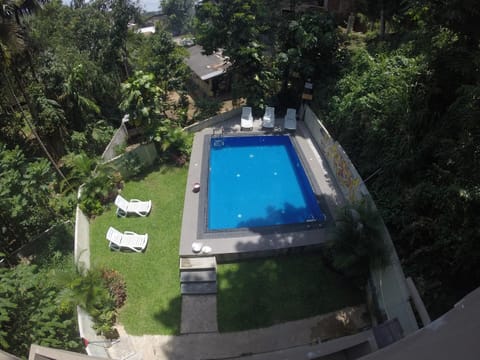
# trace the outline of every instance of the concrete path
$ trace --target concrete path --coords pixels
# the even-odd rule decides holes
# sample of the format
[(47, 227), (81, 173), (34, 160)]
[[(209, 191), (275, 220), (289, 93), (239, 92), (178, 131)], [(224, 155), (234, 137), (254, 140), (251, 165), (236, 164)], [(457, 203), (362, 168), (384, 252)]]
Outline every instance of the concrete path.
[(199, 333), (218, 332), (217, 319), (217, 294), (211, 295), (182, 295), (181, 327), (180, 332), (183, 334)]
[[(203, 359), (224, 359), (244, 356), (265, 355), (275, 359), (274, 352), (300, 352), (323, 351), (327, 340), (345, 338), (336, 345), (328, 341), (328, 352), (339, 350), (361, 344), (371, 337), (370, 331), (361, 336), (354, 337), (346, 336), (369, 326), (369, 320), (365, 318), (365, 306), (345, 308), (339, 311), (306, 319), (284, 323), (265, 328), (238, 332), (224, 333), (204, 333), (175, 336), (152, 335), (136, 336), (128, 335), (120, 326), (120, 341), (108, 348), (109, 356), (113, 359), (151, 360), (162, 359), (188, 360)], [(289, 359), (283, 356), (278, 359)]]

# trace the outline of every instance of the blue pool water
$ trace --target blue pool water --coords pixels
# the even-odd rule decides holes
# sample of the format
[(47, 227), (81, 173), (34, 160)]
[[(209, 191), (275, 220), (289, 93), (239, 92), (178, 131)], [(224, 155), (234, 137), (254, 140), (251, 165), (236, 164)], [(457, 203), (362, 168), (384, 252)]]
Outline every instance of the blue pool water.
[(325, 216), (318, 205), (311, 187), (300, 161), (288, 136), (243, 136), (239, 137), (212, 138), (210, 146), (210, 168), (208, 183), (208, 229), (213, 230), (243, 228), (301, 223), (325, 220)]

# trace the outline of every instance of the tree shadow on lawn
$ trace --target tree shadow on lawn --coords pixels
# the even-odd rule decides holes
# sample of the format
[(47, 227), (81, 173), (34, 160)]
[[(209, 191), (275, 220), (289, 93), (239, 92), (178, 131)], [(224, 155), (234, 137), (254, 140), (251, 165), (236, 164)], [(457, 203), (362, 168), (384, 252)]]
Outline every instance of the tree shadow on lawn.
[(266, 259), (251, 260), (222, 265), (218, 275), (219, 291), (217, 301), (219, 331), (236, 331), (269, 326), (288, 321), (301, 319), (334, 311), (347, 306), (360, 304), (364, 302), (363, 293), (354, 287), (340, 275), (329, 271), (323, 263), (321, 254), (317, 252), (305, 254), (291, 254), (287, 256), (279, 256)]
[(153, 318), (165, 328), (171, 329), (171, 335), (180, 335), (181, 310), (182, 300), (181, 295), (172, 299), (169, 303), (167, 308), (154, 313)]
[(161, 174), (166, 174), (172, 171), (181, 169), (186, 167), (188, 170), (188, 163), (184, 165), (180, 166), (172, 162), (166, 162), (161, 160), (157, 158), (154, 164), (148, 167), (142, 169), (142, 171), (138, 174), (124, 179), (124, 181), (133, 182), (139, 182), (144, 181), (147, 177), (153, 173), (158, 172)]

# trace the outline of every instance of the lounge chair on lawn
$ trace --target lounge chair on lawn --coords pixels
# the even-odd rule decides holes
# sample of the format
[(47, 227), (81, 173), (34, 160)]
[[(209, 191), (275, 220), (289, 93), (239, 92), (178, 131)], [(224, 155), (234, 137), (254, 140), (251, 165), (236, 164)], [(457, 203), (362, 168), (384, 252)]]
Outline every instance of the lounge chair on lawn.
[(252, 108), (250, 107), (243, 107), (242, 109), (241, 122), (241, 129), (248, 129), (253, 130), (253, 123)]
[(288, 108), (285, 116), (284, 123), (284, 128), (288, 130), (296, 130), (296, 109), (290, 108)]
[(136, 214), (143, 217), (147, 216), (149, 214), (152, 205), (151, 200), (147, 201), (142, 201), (137, 199), (133, 199), (128, 201), (120, 195), (116, 195), (115, 204), (117, 207), (117, 216), (122, 217), (126, 217), (130, 213)]
[(262, 126), (265, 128), (271, 129), (274, 128), (275, 122), (275, 108), (273, 107), (269, 107), (267, 106), (265, 110), (265, 113), (263, 117)]
[(114, 228), (110, 227), (107, 232), (106, 237), (109, 242), (109, 246), (111, 250), (119, 251), (123, 249), (126, 250), (131, 250), (135, 252), (140, 252), (144, 251), (147, 245), (148, 239), (148, 234), (141, 235), (134, 232), (128, 231), (122, 233)]

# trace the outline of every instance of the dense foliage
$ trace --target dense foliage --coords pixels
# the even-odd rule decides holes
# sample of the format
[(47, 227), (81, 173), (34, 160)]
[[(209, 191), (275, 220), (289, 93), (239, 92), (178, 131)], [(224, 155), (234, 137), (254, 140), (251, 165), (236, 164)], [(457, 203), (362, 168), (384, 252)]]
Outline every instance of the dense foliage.
[(336, 219), (336, 227), (332, 230), (333, 240), (329, 245), (326, 258), (330, 261), (335, 269), (352, 280), (358, 287), (363, 289), (367, 283), (371, 269), (382, 269), (388, 265), (389, 261), (389, 253), (383, 239), (383, 231), (384, 225), (377, 211), (371, 201), (364, 200), (339, 209)]
[[(25, 251), (57, 225), (72, 221), (76, 202), (89, 216), (102, 213), (105, 203), (112, 201), (122, 181), (120, 174), (109, 167), (99, 164), (98, 158), (119, 126), (125, 110), (132, 117), (131, 125), (150, 125), (149, 139), (158, 138), (163, 149), (180, 164), (185, 164), (191, 142), (178, 128), (186, 123), (186, 110), (169, 99), (169, 91), (184, 91), (188, 72), (183, 60), (185, 52), (174, 44), (170, 35), (159, 27), (156, 34), (148, 38), (130, 29), (129, 22), (140, 21), (137, 6), (130, 0), (73, 1), (69, 7), (56, 0), (48, 2), (0, 0), (0, 190), (1, 195), (0, 206), (0, 262), (12, 268), (2, 269), (0, 276), (1, 303), (0, 308), (0, 348), (25, 357), (32, 342), (58, 348), (78, 350), (80, 346), (75, 317), (75, 305), (86, 308), (95, 319), (98, 331), (110, 336), (116, 317), (115, 309), (125, 301), (126, 289), (118, 274), (105, 270), (103, 275), (96, 271), (79, 274), (45, 264), (29, 265), (23, 258)], [(132, 174), (139, 174), (138, 160), (130, 156), (125, 162)], [(72, 244), (74, 237), (70, 234), (56, 245)], [(57, 281), (45, 281), (53, 272), (61, 273)], [(81, 199), (77, 199), (77, 188), (84, 183)], [(64, 256), (71, 260), (71, 249)], [(48, 249), (56, 253), (58, 245)]]
[[(161, 2), (168, 14), (167, 29), (176, 33), (191, 31), (207, 53), (221, 50), (231, 64), (232, 96), (245, 99), (259, 114), (266, 104), (282, 108), (299, 106), (303, 83), (309, 78), (315, 85), (314, 104), (337, 139), (342, 143), (367, 183), (390, 230), (406, 272), (414, 278), (433, 316), (440, 314), (480, 283), (480, 234), (476, 216), (480, 209), (480, 136), (478, 121), (480, 114), (480, 47), (479, 6), (472, 0), (457, 0), (448, 2), (407, 0), (356, 1), (356, 9), (376, 33), (343, 35), (333, 17), (329, 13), (295, 11), (302, 1), (290, 1), (290, 11), (282, 12), (277, 2), (270, 0), (203, 1), (193, 18), (193, 1), (166, 0)], [(128, 22), (140, 20), (137, 7), (128, 0), (74, 0), (69, 8), (57, 0), (44, 4), (40, 11), (37, 1), (0, 0), (0, 232), (0, 256), (15, 266), (16, 254), (45, 230), (73, 217), (77, 186), (86, 182), (80, 206), (92, 216), (101, 212), (105, 202), (111, 201), (121, 180), (115, 172), (97, 166), (97, 160), (126, 112), (131, 118), (130, 126), (143, 126), (143, 140), (154, 141), (163, 159), (184, 165), (191, 147), (191, 137), (180, 130), (188, 123), (185, 85), (189, 72), (183, 60), (186, 51), (175, 45), (169, 32), (159, 24), (149, 38), (128, 29)], [(22, 265), (1, 271), (0, 346), (24, 354), (30, 341), (71, 349), (78, 347), (73, 331), (73, 310), (69, 306), (52, 307), (58, 297), (59, 285), (41, 281), (43, 270), (34, 266)], [(70, 297), (96, 314), (103, 331), (107, 333), (115, 318), (113, 292), (118, 303), (126, 295), (120, 281), (106, 275), (111, 294), (106, 290), (100, 275), (94, 272), (82, 278), (71, 275)], [(218, 111), (218, 101), (200, 101), (196, 116), (207, 116)], [(126, 160), (135, 175), (140, 171), (135, 157)], [(83, 290), (97, 299), (81, 298)]]
[(41, 272), (33, 265), (19, 265), (11, 269), (0, 269), (0, 274), (2, 281), (0, 288), (0, 347), (14, 354), (21, 356), (27, 355), (31, 343), (36, 343), (45, 346), (74, 350), (81, 350), (81, 345), (74, 316), (75, 312), (73, 308), (63, 308), (58, 306), (57, 299), (60, 289), (52, 283), (46, 280), (47, 274)]
[(355, 48), (338, 81), (325, 113), (328, 126), (346, 149), (364, 178), (376, 173), (367, 183), (387, 223), (407, 274), (413, 277), (431, 313), (435, 317), (449, 309), (457, 300), (480, 284), (480, 273), (476, 265), (480, 256), (480, 235), (476, 219), (480, 206), (480, 193), (478, 183), (480, 176), (480, 139), (477, 120), (480, 113), (479, 43), (480, 35), (471, 14), (478, 14), (478, 6), (466, 7), (466, 0), (448, 4), (427, 1), (423, 5), (413, 1), (401, 12), (395, 8), (398, 23), (394, 24), (395, 34), (388, 34), (382, 39), (373, 36), (365, 48)]

